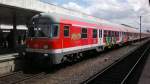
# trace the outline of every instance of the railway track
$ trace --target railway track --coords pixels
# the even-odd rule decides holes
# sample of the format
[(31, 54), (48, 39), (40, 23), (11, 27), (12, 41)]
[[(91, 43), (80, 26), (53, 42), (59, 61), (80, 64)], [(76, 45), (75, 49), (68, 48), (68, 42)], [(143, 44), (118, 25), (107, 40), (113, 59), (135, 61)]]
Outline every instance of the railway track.
[(23, 71), (19, 71), (17, 72), (16, 72), (4, 75), (0, 76), (0, 84), (17, 84), (27, 80), (36, 78), (37, 77), (41, 77), (47, 74), (44, 72), (39, 73), (35, 74), (34, 72), (34, 74), (30, 74), (22, 72)]
[(118, 60), (114, 63), (109, 66), (102, 71), (101, 71), (88, 79), (88, 80), (85, 81), (81, 84), (126, 84), (128, 81), (129, 79), (130, 81), (129, 76), (133, 73), (134, 73), (133, 71), (139, 63), (144, 57), (148, 55), (148, 52), (150, 52), (150, 44), (147, 43), (147, 45), (145, 45), (140, 48), (134, 52), (130, 54), (124, 58)]
[[(0, 84), (31, 84), (40, 79), (48, 77), (50, 75), (56, 74), (55, 71), (57, 71), (58, 71), (60, 67), (59, 65), (59, 68), (54, 67), (57, 69), (55, 70), (55, 69), (49, 72), (49, 69), (47, 73), (46, 72), (42, 72), (41, 74), (41, 69), (39, 73), (39, 71), (34, 73), (30, 73), (30, 69), (29, 71), (28, 68), (27, 69), (26, 67), (27, 71), (25, 71), (25, 73), (21, 71), (16, 72), (8, 74), (1, 76), (0, 77)], [(92, 77), (88, 80), (84, 82), (84, 84), (87, 83), (91, 84), (90, 83), (94, 84), (93, 83), (93, 82), (96, 77), (97, 79), (99, 75), (101, 75), (103, 77), (106, 75), (104, 74), (108, 75), (107, 74), (106, 72), (110, 70), (111, 68), (112, 67), (118, 64), (118, 63), (122, 64), (120, 62), (124, 60), (125, 59), (121, 59), (115, 62), (115, 63), (108, 67), (106, 67), (108, 68), (102, 71), (104, 72), (101, 72)], [(101, 81), (100, 83), (98, 82), (97, 84), (110, 84), (106, 82), (112, 81), (110, 83), (111, 84), (113, 84), (112, 80), (113, 81), (112, 79), (111, 81), (111, 77), (109, 81), (109, 79), (106, 80), (100, 79), (97, 80)], [(132, 55), (139, 55), (137, 54), (141, 55), (140, 56), (138, 56), (138, 58), (136, 58), (137, 60), (135, 61), (139, 60), (137, 59), (143, 54), (140, 54), (139, 53), (143, 52), (145, 50), (144, 48), (146, 47), (144, 47), (141, 49), (142, 51), (134, 53)], [(51, 80), (51, 78), (47, 80), (48, 82), (48, 80), (57, 81), (56, 79), (53, 80), (53, 77)], [(39, 83), (39, 81), (37, 82), (40, 84), (40, 83), (42, 84), (43, 82), (43, 81)], [(114, 84), (121, 84), (116, 82), (115, 82)], [(122, 70), (125, 68), (121, 69), (121, 68), (117, 71), (121, 70)], [(132, 59), (135, 59), (134, 56), (133, 57)], [(62, 78), (62, 80), (64, 76), (65, 79), (65, 77), (64, 75)], [(121, 75), (119, 73), (119, 76), (118, 77)], [(129, 58), (131, 56), (130, 54)], [(64, 71), (67, 72), (67, 70)], [(126, 59), (128, 58), (127, 56)], [(124, 66), (123, 64), (122, 66)], [(109, 73), (111, 73), (110, 71)], [(117, 73), (119, 72), (115, 72)], [(120, 79), (116, 79), (118, 80)], [(148, 50), (148, 47), (147, 48)], [(62, 73), (63, 75), (63, 72)], [(51, 73), (53, 74), (50, 74)], [(125, 76), (124, 77), (125, 79)], [(102, 83), (103, 82), (105, 83)]]

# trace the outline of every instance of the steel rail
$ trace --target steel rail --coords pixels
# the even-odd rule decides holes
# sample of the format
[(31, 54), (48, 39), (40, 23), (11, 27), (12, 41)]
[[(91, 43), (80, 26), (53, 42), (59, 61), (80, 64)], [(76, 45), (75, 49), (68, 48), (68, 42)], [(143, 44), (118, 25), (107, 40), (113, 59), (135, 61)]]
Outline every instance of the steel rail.
[(0, 75), (0, 79), (8, 76), (13, 75), (20, 73), (24, 73), (21, 71), (16, 71), (18, 72), (14, 72), (6, 74)]
[(129, 72), (124, 78), (121, 83), (122, 84), (124, 84), (127, 79), (129, 76), (133, 71), (137, 65), (141, 60), (147, 52), (148, 51), (150, 47), (148, 46), (147, 48), (142, 54), (135, 64), (131, 69)]

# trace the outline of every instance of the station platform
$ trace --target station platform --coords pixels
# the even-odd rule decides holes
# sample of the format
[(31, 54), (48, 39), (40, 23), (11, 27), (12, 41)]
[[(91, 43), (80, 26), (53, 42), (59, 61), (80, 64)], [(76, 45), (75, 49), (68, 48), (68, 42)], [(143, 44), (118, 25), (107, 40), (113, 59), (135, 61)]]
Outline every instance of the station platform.
[(25, 46), (21, 45), (22, 46), (17, 46), (17, 48), (15, 49), (10, 49), (6, 48), (2, 49), (1, 47), (0, 52), (0, 62), (7, 61), (7, 60), (11, 60), (15, 59), (19, 57), (19, 52), (23, 51), (25, 48)]
[(10, 54), (6, 53), (8, 54), (0, 54), (0, 75), (12, 72), (20, 69), (21, 63), (22, 65), (21, 60), (17, 60), (19, 59), (19, 54), (17, 53), (8, 53)]
[(140, 76), (138, 84), (150, 84), (150, 52), (149, 55), (147, 59), (146, 63), (142, 72), (141, 76)]
[(0, 57), (0, 62), (8, 61), (9, 60), (15, 59), (20, 55), (17, 53), (11, 53), (9, 54), (1, 54)]

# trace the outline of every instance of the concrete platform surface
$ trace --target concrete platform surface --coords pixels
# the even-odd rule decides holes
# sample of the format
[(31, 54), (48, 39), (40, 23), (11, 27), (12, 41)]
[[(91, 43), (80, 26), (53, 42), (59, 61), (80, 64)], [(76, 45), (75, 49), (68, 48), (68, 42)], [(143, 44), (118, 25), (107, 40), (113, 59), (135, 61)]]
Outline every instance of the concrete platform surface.
[(150, 53), (149, 56), (146, 62), (146, 66), (145, 64), (143, 71), (139, 80), (138, 84), (150, 84)]
[(6, 54), (0, 55), (0, 75), (12, 72), (18, 70), (20, 70), (22, 65), (21, 66), (22, 62), (21, 64), (22, 61), (21, 60), (17, 60), (18, 56), (19, 57), (18, 53), (12, 53), (10, 54)]
[(4, 54), (0, 55), (0, 61), (8, 60), (17, 58), (19, 54), (17, 53), (13, 53), (9, 54)]

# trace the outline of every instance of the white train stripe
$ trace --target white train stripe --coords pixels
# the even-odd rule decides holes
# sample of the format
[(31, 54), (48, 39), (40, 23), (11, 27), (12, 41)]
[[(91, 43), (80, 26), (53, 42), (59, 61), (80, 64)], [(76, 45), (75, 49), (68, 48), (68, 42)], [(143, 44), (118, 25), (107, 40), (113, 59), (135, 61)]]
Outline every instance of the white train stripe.
[(99, 46), (98, 44), (90, 44), (92, 45), (79, 46), (67, 48), (57, 49), (50, 50), (40, 49), (35, 49), (27, 48), (26, 51), (29, 52), (33, 52), (46, 53), (59, 53), (72, 51), (82, 49), (94, 47)]
[[(63, 48), (62, 51), (62, 52), (66, 52), (75, 50), (88, 48), (95, 47), (99, 45), (97, 44), (92, 44), (90, 45), (80, 46), (67, 48)], [(56, 51), (55, 53), (57, 53)]]
[(72, 26), (83, 27), (88, 28), (92, 28), (97, 29), (97, 27), (89, 26), (80, 25), (76, 24), (72, 24)]

